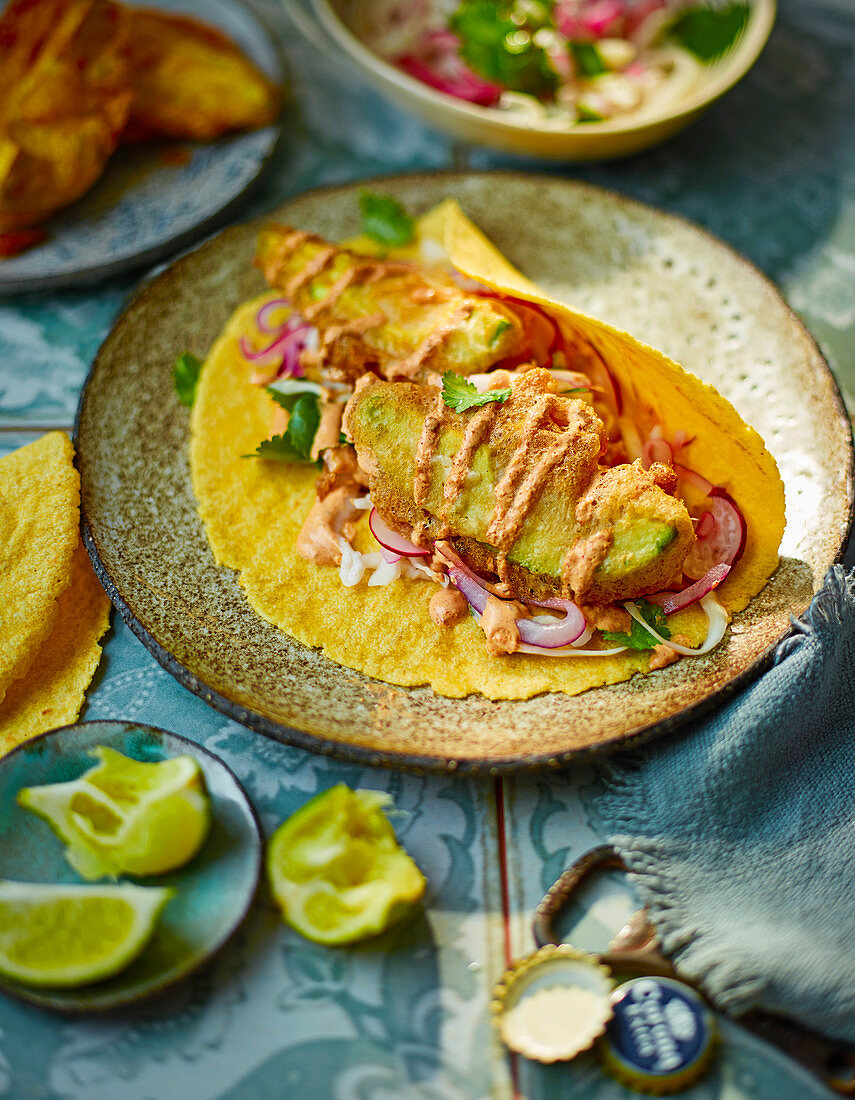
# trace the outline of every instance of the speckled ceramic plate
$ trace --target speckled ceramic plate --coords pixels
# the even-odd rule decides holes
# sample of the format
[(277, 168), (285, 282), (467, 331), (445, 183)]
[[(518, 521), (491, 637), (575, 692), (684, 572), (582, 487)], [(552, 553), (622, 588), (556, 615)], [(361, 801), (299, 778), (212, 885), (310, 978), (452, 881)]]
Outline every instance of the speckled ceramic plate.
[(212, 753), (177, 735), (132, 722), (98, 721), (60, 728), (25, 743), (0, 760), (0, 878), (34, 882), (82, 882), (65, 860), (64, 847), (46, 822), (15, 803), (21, 787), (74, 780), (95, 764), (88, 752), (97, 745), (105, 745), (141, 761), (155, 761), (182, 754), (192, 754), (200, 764), (211, 801), (213, 818), (211, 830), (200, 852), (186, 866), (170, 874), (133, 880), (141, 885), (173, 885), (177, 892), (164, 910), (152, 940), (131, 967), (105, 981), (69, 990), (35, 989), (1, 978), (0, 989), (16, 998), (62, 1012), (99, 1012), (134, 1003), (162, 991), (208, 961), (240, 925), (253, 899), (260, 874), (262, 845), (258, 824), (248, 798), (230, 769)]
[[(149, 143), (121, 148), (112, 157), (102, 178), (84, 197), (46, 223), (47, 242), (20, 255), (0, 262), (0, 295), (91, 284), (175, 253), (226, 219), (235, 206), (260, 177), (280, 137), (281, 127), (277, 124), (257, 131), (230, 135), (212, 143)], [(240, 0), (128, 0), (128, 2), (196, 17), (210, 23), (231, 37), (266, 74), (281, 86), (285, 80), (282, 55), (262, 21)]]
[[(206, 350), (238, 303), (264, 288), (251, 263), (257, 225), (231, 229), (172, 266), (132, 301), (99, 352), (80, 404), (77, 433), (86, 541), (96, 569), (124, 618), (162, 664), (188, 687), (217, 708), (264, 734), (311, 750), (376, 764), (469, 770), (556, 766), (594, 750), (669, 730), (706, 709), (765, 668), (775, 642), (789, 631), (790, 615), (801, 613), (848, 538), (853, 495), (851, 432), (833, 378), (811, 338), (765, 278), (731, 250), (685, 221), (589, 186), (544, 176), (439, 173), (386, 179), (377, 185), (420, 213), (452, 194), (516, 265), (554, 295), (639, 335), (719, 387), (763, 436), (780, 465), (787, 492), (787, 526), (779, 570), (748, 609), (736, 618), (725, 642), (705, 658), (686, 660), (651, 675), (571, 697), (551, 693), (525, 701), (493, 703), (479, 696), (453, 701), (424, 688), (395, 688), (341, 667), (290, 639), (252, 612), (232, 571), (215, 566), (194, 505), (187, 454), (188, 412), (175, 401), (171, 380), (172, 360), (183, 349)], [(313, 192), (291, 202), (275, 216), (334, 239), (358, 230), (357, 185)]]

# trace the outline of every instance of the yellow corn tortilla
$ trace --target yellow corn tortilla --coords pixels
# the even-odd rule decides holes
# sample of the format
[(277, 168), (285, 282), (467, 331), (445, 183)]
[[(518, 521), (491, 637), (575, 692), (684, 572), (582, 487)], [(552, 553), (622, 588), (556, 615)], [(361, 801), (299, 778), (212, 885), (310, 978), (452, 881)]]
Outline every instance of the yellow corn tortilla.
[(82, 543), (78, 543), (72, 559), (71, 582), (58, 601), (58, 611), (53, 630), (39, 650), (27, 674), (10, 685), (0, 708), (0, 754), (6, 753), (20, 743), (48, 730), (76, 721), (82, 707), (86, 691), (99, 664), (101, 653), (99, 641), (109, 626), (110, 603), (94, 573)]
[(0, 459), (0, 703), (11, 684), (25, 674), (51, 631), (58, 612), (57, 600), (71, 582), (72, 556), (78, 541), (79, 511), (79, 478), (73, 464), (73, 447), (65, 433), (52, 432)]
[[(613, 657), (551, 658), (519, 654), (494, 659), (486, 653), (483, 632), (470, 617), (452, 629), (437, 627), (427, 615), (434, 584), (399, 580), (385, 586), (344, 588), (336, 568), (314, 566), (295, 553), (296, 538), (315, 499), (316, 468), (245, 457), (271, 434), (272, 402), (262, 389), (248, 382), (252, 369), (239, 353), (238, 339), (254, 332), (253, 319), (261, 303), (276, 296), (273, 292), (239, 308), (210, 352), (200, 378), (191, 420), (191, 469), (200, 511), (217, 563), (237, 570), (250, 605), (263, 617), (305, 645), (320, 648), (330, 660), (395, 685), (429, 685), (440, 694), (460, 698), (477, 691), (491, 699), (524, 699), (549, 690), (574, 694), (648, 671), (649, 652), (626, 651)], [(730, 611), (744, 607), (773, 572), (784, 524), (783, 487), (774, 462), (758, 436), (719, 394), (660, 354), (621, 332), (549, 300), (513, 268), (450, 201), (421, 219), (419, 232), (443, 243), (455, 267), (489, 286), (544, 304), (569, 331), (597, 345), (626, 394), (640, 393), (655, 409), (667, 436), (679, 429), (699, 434), (685, 462), (730, 491), (745, 512), (750, 536), (742, 560), (719, 594)], [(706, 617), (695, 606), (668, 619), (672, 630), (698, 645), (706, 633)], [(379, 549), (363, 521), (355, 545), (362, 552)]]

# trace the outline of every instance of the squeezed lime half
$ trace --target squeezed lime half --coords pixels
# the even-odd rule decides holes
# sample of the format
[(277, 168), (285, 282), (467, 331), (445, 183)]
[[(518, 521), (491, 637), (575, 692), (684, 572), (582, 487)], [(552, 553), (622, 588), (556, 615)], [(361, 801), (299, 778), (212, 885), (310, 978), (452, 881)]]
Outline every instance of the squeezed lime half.
[(399, 845), (384, 810), (391, 804), (391, 797), (383, 792), (351, 789), (342, 783), (314, 797), (280, 826), (270, 841), (267, 859), (268, 874), (273, 893), (286, 921), (297, 931), (312, 941), (327, 945), (345, 945), (377, 934), (411, 911), (424, 894), (426, 880), (408, 853)]
[(67, 860), (83, 878), (90, 880), (127, 874), (145, 876), (165, 873), (186, 864), (199, 850), (210, 828), (211, 813), (201, 768), (193, 756), (184, 755), (157, 762), (139, 762), (108, 747), (99, 746), (91, 753), (100, 762), (77, 780), (20, 789), (17, 798), (20, 805), (44, 817), (67, 847)]

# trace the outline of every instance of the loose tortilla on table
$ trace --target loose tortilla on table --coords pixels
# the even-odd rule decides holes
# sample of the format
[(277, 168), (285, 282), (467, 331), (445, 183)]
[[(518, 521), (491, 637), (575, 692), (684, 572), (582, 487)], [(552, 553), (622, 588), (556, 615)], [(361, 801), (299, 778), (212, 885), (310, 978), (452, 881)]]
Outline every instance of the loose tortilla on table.
[[(460, 698), (477, 691), (491, 699), (524, 699), (546, 691), (574, 694), (648, 671), (649, 652), (627, 651), (612, 657), (489, 657), (482, 632), (471, 618), (451, 629), (438, 627), (429, 619), (428, 606), (434, 584), (399, 580), (385, 586), (344, 588), (336, 568), (314, 566), (295, 553), (296, 538), (315, 497), (316, 468), (245, 457), (271, 434), (272, 402), (262, 388), (249, 383), (252, 370), (238, 350), (239, 336), (253, 333), (255, 312), (270, 295), (241, 305), (208, 355), (199, 383), (191, 423), (191, 462), (194, 490), (217, 563), (236, 569), (253, 610), (305, 645), (321, 648), (329, 659), (395, 685), (429, 684), (439, 694)], [(743, 609), (775, 570), (784, 523), (783, 486), (774, 461), (759, 436), (715, 390), (633, 337), (548, 299), (508, 263), (453, 202), (445, 202), (419, 221), (419, 235), (441, 242), (456, 269), (486, 285), (544, 305), (558, 319), (567, 334), (596, 347), (619, 382), (625, 400), (644, 404), (669, 439), (679, 429), (696, 438), (688, 450), (687, 464), (732, 494), (747, 520), (748, 538), (742, 559), (718, 592), (730, 613)], [(669, 618), (670, 628), (698, 645), (707, 630), (704, 613), (696, 606)], [(362, 521), (355, 548), (364, 552), (379, 548)]]

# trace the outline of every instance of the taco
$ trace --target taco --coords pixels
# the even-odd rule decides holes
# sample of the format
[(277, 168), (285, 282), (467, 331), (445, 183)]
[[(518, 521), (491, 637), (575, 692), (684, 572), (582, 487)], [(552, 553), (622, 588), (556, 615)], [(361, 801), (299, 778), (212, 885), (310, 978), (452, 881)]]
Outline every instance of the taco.
[(451, 200), (418, 221), (412, 244), (382, 255), (363, 238), (343, 247), (291, 227), (269, 226), (262, 232), (256, 260), (274, 291), (240, 308), (210, 352), (200, 376), (192, 418), (191, 460), (194, 488), (216, 561), (235, 569), (255, 611), (301, 642), (321, 649), (332, 660), (394, 685), (428, 684), (443, 695), (523, 699), (547, 690), (573, 694), (706, 653), (722, 640), (731, 614), (745, 607), (775, 570), (784, 523), (783, 486), (774, 461), (759, 436), (716, 391), (631, 336), (548, 298), (509, 264)]

